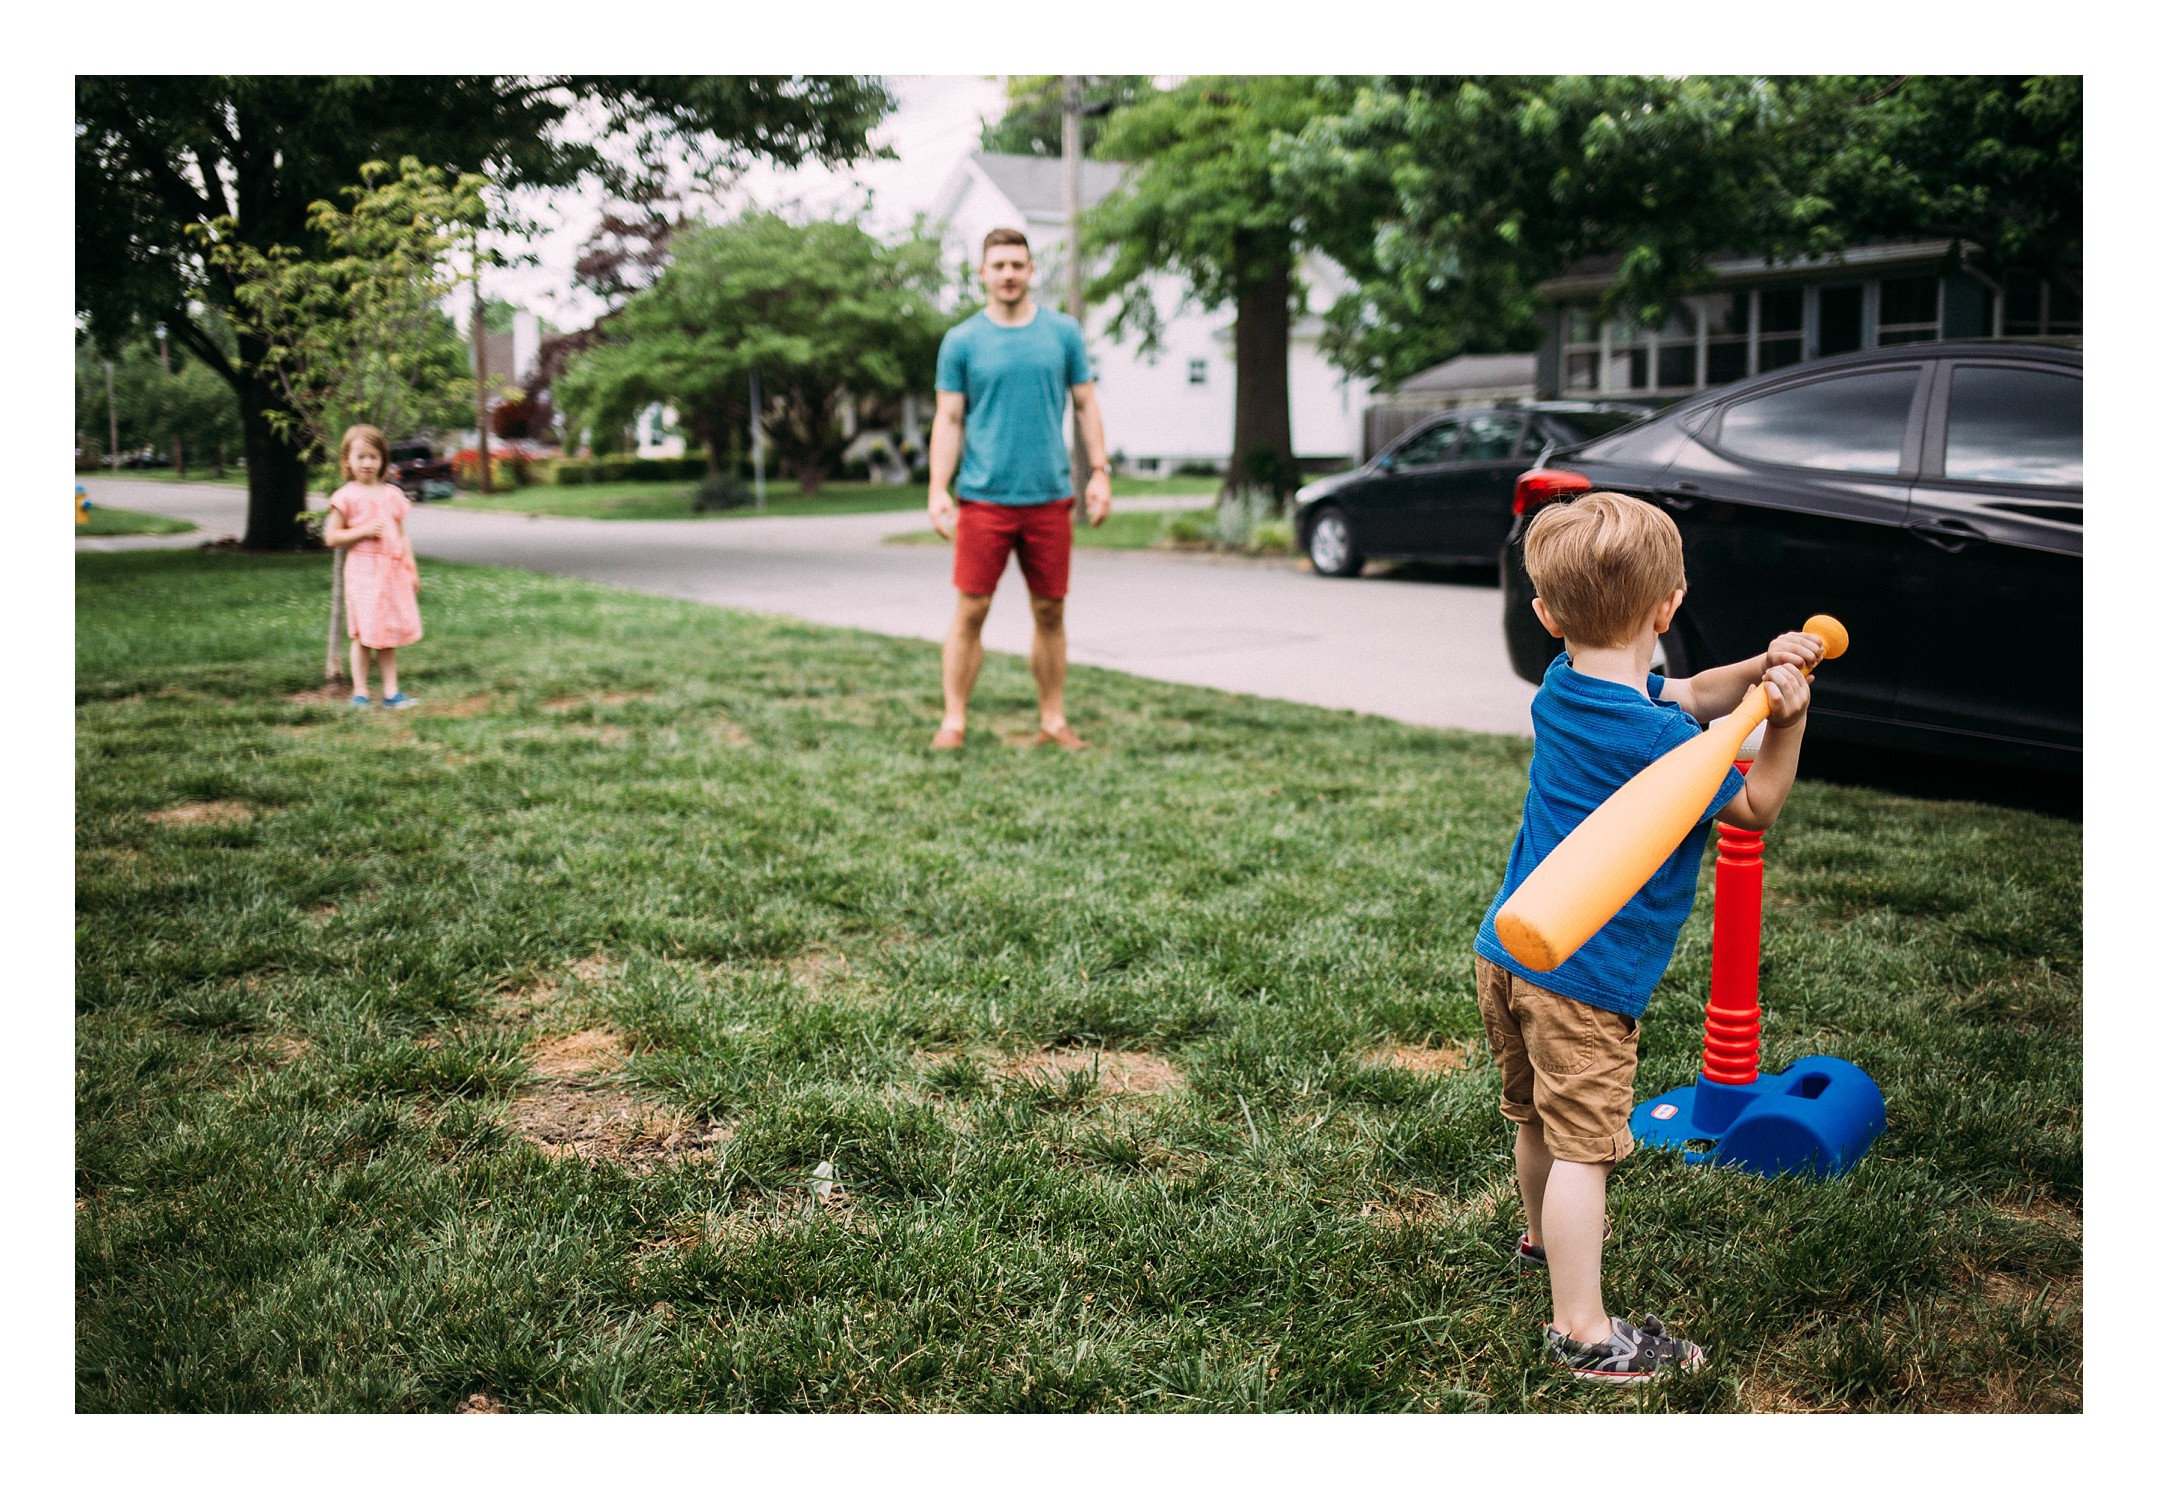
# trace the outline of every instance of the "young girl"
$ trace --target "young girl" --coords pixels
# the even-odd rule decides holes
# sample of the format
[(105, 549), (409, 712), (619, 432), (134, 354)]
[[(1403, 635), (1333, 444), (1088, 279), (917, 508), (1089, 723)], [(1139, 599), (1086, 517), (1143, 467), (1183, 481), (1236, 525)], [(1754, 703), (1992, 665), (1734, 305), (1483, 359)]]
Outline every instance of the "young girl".
[(422, 638), (417, 602), (420, 581), (403, 526), (410, 504), (398, 489), (381, 481), (389, 459), (384, 435), (371, 425), (349, 427), (340, 443), (340, 468), (347, 481), (332, 497), (323, 540), (329, 547), (348, 549), (344, 567), (344, 601), (351, 644), (352, 704), (367, 706), (367, 658), (371, 653), (380, 663), (384, 707), (403, 708), (415, 703), (398, 688), (396, 649)]

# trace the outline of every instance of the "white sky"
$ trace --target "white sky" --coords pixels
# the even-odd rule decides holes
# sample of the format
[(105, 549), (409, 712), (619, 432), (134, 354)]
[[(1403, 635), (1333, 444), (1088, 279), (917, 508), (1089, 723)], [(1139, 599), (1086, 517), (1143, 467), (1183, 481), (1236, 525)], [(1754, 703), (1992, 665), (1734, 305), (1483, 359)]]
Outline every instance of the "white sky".
[[(977, 147), (983, 122), (1001, 116), (1005, 96), (1002, 78), (976, 75), (912, 75), (886, 77), (899, 106), (872, 136), (876, 143), (890, 147), (897, 157), (837, 170), (815, 165), (789, 171), (761, 165), (747, 173), (730, 195), (705, 205), (709, 216), (724, 216), (752, 205), (812, 217), (848, 217), (860, 214), (870, 230), (886, 237), (903, 233), (918, 213), (925, 212), (954, 167)], [(561, 329), (579, 329), (597, 318), (599, 303), (572, 283), (572, 268), (579, 249), (596, 224), (605, 203), (595, 189), (522, 197), (518, 205), (546, 225), (544, 236), (527, 246), (538, 254), (538, 264), (491, 272), (486, 281), (487, 296), (531, 309)]]

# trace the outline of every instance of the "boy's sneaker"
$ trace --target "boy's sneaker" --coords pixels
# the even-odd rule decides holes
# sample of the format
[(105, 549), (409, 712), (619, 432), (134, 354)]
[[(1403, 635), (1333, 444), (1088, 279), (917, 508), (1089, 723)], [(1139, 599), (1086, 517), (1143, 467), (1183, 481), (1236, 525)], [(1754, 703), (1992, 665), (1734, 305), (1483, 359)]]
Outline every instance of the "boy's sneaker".
[(1612, 1319), (1612, 1335), (1599, 1343), (1584, 1346), (1548, 1324), (1545, 1333), (1546, 1352), (1553, 1362), (1579, 1379), (1626, 1386), (1647, 1379), (1666, 1367), (1689, 1373), (1702, 1367), (1706, 1356), (1696, 1344), (1667, 1334), (1661, 1321), (1653, 1315), (1645, 1315), (1639, 1327), (1625, 1319)]
[[(1543, 1266), (1548, 1264), (1544, 1247), (1530, 1243), (1526, 1231), (1519, 1237), (1513, 1254), (1516, 1260), (1524, 1265)], [(1602, 1239), (1607, 1242), (1611, 1239), (1612, 1233), (1611, 1225), (1608, 1219), (1603, 1226)]]

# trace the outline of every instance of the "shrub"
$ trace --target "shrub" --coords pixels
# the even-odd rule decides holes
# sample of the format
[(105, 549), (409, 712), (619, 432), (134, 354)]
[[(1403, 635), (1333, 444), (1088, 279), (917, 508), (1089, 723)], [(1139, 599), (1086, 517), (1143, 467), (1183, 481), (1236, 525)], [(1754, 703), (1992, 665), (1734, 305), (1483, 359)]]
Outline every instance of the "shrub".
[(707, 461), (702, 455), (666, 458), (628, 455), (606, 455), (583, 459), (563, 459), (556, 470), (557, 485), (585, 485), (621, 482), (651, 482), (697, 480), (706, 474)]
[(696, 489), (692, 503), (693, 509), (699, 511), (719, 511), (745, 507), (753, 504), (755, 499), (753, 490), (745, 485), (730, 471), (722, 471), (705, 478)]
[(872, 477), (868, 460), (853, 460), (842, 463), (841, 479), (850, 482), (866, 482)]
[(1210, 515), (1202, 511), (1180, 511), (1170, 515), (1162, 525), (1160, 541), (1172, 545), (1212, 545), (1216, 537), (1215, 525)]
[(1173, 469), (1172, 474), (1178, 476), (1212, 476), (1221, 474), (1221, 466), (1219, 462), (1208, 460), (1190, 460), (1178, 463)]
[[(489, 452), (489, 468), (493, 490), (499, 492), (513, 490), (533, 483), (530, 473), (531, 463), (527, 457), (518, 452), (502, 455)], [(450, 461), (454, 481), (460, 490), (475, 491), (480, 489), (478, 450), (474, 448), (461, 450), (452, 455)]]
[(1271, 520), (1258, 523), (1252, 530), (1247, 546), (1254, 554), (1287, 554), (1295, 551), (1295, 539), (1292, 525), (1286, 520)]

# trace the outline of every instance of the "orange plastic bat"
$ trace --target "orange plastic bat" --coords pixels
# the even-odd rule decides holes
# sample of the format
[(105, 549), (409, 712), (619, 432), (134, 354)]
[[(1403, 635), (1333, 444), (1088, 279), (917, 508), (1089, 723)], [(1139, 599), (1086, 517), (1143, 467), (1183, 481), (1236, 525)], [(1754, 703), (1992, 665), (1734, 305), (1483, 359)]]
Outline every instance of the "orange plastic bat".
[[(1556, 967), (1602, 928), (1649, 879), (1699, 821), (1748, 736), (1768, 716), (1771, 704), (1764, 684), (1754, 684), (1734, 711), (1692, 740), (1658, 758), (1610, 796), (1547, 855), (1500, 908), (1494, 924), (1501, 943), (1521, 965), (1539, 973)], [(1848, 631), (1831, 616), (1815, 615), (1802, 628), (1823, 640), (1826, 658), (1841, 656), (1848, 647)]]

